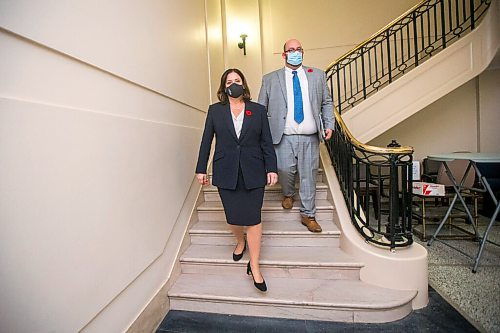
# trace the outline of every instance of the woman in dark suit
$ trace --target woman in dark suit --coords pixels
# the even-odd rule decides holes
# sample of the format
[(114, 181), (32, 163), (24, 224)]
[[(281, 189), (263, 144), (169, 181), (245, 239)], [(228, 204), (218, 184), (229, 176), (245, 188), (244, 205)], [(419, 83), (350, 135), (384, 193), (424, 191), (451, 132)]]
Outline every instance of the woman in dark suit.
[[(252, 274), (255, 287), (262, 291), (266, 291), (267, 287), (260, 271), (259, 262), (262, 230), (261, 215), (265, 185), (273, 185), (278, 181), (276, 156), (273, 146), (265, 107), (261, 105), (250, 101), (250, 92), (244, 76), (238, 69), (228, 69), (223, 73), (217, 95), (220, 102), (209, 107), (201, 143), (196, 172), (198, 181), (203, 185), (208, 185), (207, 170), (207, 165), (214, 134), (216, 138), (216, 143), (213, 161), (213, 185), (217, 186), (224, 208), (227, 222), (237, 241), (236, 247), (233, 253), (233, 260), (237, 261), (241, 259), (248, 243), (250, 254), (250, 260), (247, 266), (247, 274)], [(247, 238), (246, 242), (244, 235), (246, 229)]]

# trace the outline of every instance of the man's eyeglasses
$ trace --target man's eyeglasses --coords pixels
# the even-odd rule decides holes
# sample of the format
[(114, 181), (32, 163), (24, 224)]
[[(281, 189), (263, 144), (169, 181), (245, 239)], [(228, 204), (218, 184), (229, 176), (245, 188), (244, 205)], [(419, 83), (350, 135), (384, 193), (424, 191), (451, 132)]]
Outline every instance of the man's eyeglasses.
[(299, 47), (299, 48), (296, 49), (292, 48), (285, 51), (285, 53), (289, 54), (292, 53), (297, 52), (295, 51), (302, 52), (303, 52), (303, 49)]

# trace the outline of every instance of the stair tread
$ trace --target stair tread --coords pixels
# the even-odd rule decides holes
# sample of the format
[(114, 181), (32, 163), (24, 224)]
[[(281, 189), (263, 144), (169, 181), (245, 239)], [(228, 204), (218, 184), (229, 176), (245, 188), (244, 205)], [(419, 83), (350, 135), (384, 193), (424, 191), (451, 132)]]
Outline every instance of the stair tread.
[[(276, 185), (270, 186), (266, 186), (265, 189), (267, 192), (274, 191), (281, 191), (281, 186), (278, 182)], [(325, 183), (321, 182), (316, 182), (316, 188), (319, 190), (326, 190), (329, 188), (328, 187)], [(204, 192), (216, 192), (218, 191), (216, 186), (211, 185), (207, 185), (209, 186), (204, 187)], [(296, 188), (298, 188), (298, 184), (296, 184)]]
[[(268, 246), (261, 248), (261, 256), (259, 261), (263, 268), (267, 265), (288, 266), (305, 266), (310, 268), (321, 267), (347, 267), (358, 268), (364, 265), (358, 262), (339, 248), (333, 248), (326, 250), (316, 247), (280, 247)], [(248, 259), (248, 251), (246, 251), (242, 260), (238, 262), (233, 262), (231, 253), (234, 249), (234, 245), (196, 245), (192, 244), (181, 257), (181, 262), (189, 262), (227, 264), (246, 266)]]
[(243, 268), (241, 274), (222, 278), (218, 275), (181, 274), (168, 293), (169, 297), (195, 299), (199, 301), (208, 300), (234, 302), (239, 302), (247, 304), (266, 304), (296, 306), (304, 306), (351, 309), (389, 309), (408, 304), (416, 295), (416, 291), (405, 291), (389, 289), (370, 285), (358, 280), (333, 280), (294, 278), (289, 277), (285, 278), (271, 277), (265, 279), (268, 289), (267, 293), (260, 293), (253, 285), (251, 276), (246, 276)]
[[(267, 200), (269, 201), (264, 201), (262, 209), (264, 211), (293, 211), (295, 212), (299, 210), (300, 206), (300, 202), (296, 201), (294, 203), (293, 208), (289, 210), (285, 210), (281, 205), (281, 200)], [(218, 201), (205, 201), (196, 208), (200, 211), (216, 211), (223, 210), (222, 202)], [(333, 205), (330, 201), (326, 200), (316, 200), (316, 210), (329, 210), (335, 209)]]
[[(321, 224), (323, 231), (320, 233), (311, 233), (298, 221), (262, 221), (263, 231), (263, 235), (304, 235), (314, 237), (322, 235), (332, 235), (339, 236), (341, 233), (337, 226), (330, 221), (322, 221)], [(189, 232), (191, 234), (225, 234), (230, 235), (231, 233), (226, 222), (227, 221), (200, 221), (193, 225)]]

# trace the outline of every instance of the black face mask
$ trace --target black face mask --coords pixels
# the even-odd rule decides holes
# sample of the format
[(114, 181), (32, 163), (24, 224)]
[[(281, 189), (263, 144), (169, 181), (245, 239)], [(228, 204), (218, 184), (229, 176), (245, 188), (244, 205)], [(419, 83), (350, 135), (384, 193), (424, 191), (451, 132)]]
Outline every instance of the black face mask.
[(240, 97), (243, 94), (244, 90), (244, 86), (236, 83), (232, 83), (228, 88), (227, 86), (225, 90), (227, 94), (227, 95), (231, 97), (236, 98)]

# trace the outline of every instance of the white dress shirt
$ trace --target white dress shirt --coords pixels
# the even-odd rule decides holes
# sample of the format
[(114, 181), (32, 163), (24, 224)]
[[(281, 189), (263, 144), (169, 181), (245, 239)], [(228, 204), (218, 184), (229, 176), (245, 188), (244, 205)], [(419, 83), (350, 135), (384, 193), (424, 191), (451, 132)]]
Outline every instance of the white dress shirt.
[(244, 117), (244, 112), (245, 108), (243, 105), (243, 109), (237, 117), (236, 118), (232, 112), (231, 113), (232, 119), (236, 134), (239, 140), (239, 138), (241, 133)]
[(305, 71), (301, 65), (296, 71), (300, 83), (302, 95), (304, 119), (300, 124), (296, 123), (294, 119), (294, 102), (293, 79), (292, 69), (285, 67), (285, 76), (287, 95), (287, 105), (288, 107), (284, 132), (285, 135), (292, 135), (297, 134), (308, 135), (317, 133), (318, 130), (313, 115), (309, 95), (308, 83)]

